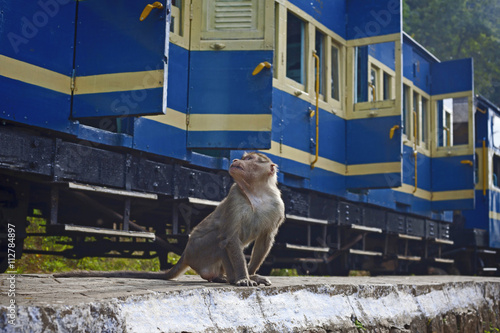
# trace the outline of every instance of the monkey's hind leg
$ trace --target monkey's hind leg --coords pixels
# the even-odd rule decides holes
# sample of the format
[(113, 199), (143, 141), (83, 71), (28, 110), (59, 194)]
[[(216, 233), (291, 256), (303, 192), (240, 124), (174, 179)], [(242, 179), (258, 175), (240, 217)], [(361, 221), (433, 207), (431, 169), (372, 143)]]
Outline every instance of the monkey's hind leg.
[(167, 280), (170, 280), (175, 278), (184, 273), (189, 267), (189, 265), (185, 263), (185, 259), (183, 254), (179, 260), (172, 268), (165, 272), (165, 276), (163, 277)]

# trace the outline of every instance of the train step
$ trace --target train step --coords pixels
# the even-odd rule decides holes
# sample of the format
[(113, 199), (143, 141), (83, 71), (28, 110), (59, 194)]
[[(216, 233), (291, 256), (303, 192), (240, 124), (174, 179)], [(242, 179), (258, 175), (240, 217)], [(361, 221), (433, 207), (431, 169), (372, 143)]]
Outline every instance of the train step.
[(316, 247), (312, 246), (298, 245), (287, 243), (285, 243), (285, 248), (291, 250), (307, 251), (312, 252), (321, 252), (326, 253), (329, 251), (329, 247)]
[(47, 225), (47, 234), (52, 234), (53, 233), (59, 235), (63, 234), (74, 235), (95, 235), (115, 237), (125, 237), (142, 238), (154, 240), (156, 239), (156, 235), (152, 232), (134, 231), (116, 230), (104, 228), (92, 227), (77, 225), (63, 224), (58, 225)]
[(131, 197), (146, 199), (157, 200), (159, 195), (154, 194), (134, 191), (124, 190), (105, 187), (93, 185), (70, 182), (67, 184), (69, 189), (74, 190), (80, 190), (85, 191), (96, 192), (106, 194)]
[(382, 252), (370, 251), (355, 249), (349, 249), (349, 253), (352, 254), (358, 255), (375, 256), (383, 256), (383, 254)]
[(309, 223), (326, 225), (329, 224), (328, 220), (319, 219), (306, 217), (299, 216), (288, 214), (286, 214), (286, 218), (287, 220), (291, 220), (299, 222)]

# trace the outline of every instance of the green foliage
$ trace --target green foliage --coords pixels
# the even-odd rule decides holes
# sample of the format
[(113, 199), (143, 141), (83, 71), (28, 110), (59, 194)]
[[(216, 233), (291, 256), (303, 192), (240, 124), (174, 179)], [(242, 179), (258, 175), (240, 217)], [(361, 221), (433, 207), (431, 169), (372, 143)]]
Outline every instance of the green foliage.
[(272, 276), (299, 276), (296, 269), (279, 269), (275, 268), (274, 270), (273, 268), (270, 274)]
[(475, 81), (475, 92), (484, 96), (494, 103), (500, 106), (500, 59), (499, 55), (500, 45), (500, 25), (498, 19), (500, 15), (500, 1), (496, 0), (404, 0), (403, 8), (404, 16), (404, 30), (435, 55), (442, 61), (456, 59), (472, 57), (474, 61)]
[[(159, 271), (160, 267), (158, 258), (150, 259), (104, 258), (100, 257), (87, 257), (80, 259), (71, 259), (54, 255), (26, 254), (25, 252), (20, 260), (16, 260), (16, 268), (18, 273), (48, 273), (78, 270), (100, 270), (104, 271), (113, 270), (157, 271)], [(71, 245), (65, 244), (71, 241), (69, 237), (52, 236), (38, 237), (29, 237), (25, 240), (24, 249), (31, 249), (47, 251), (55, 251), (59, 252), (71, 248)], [(44, 233), (46, 220), (38, 217), (31, 217), (27, 220), (31, 223), (27, 229), (27, 233)], [(179, 257), (172, 253), (169, 256), (169, 262), (173, 263), (177, 262)]]

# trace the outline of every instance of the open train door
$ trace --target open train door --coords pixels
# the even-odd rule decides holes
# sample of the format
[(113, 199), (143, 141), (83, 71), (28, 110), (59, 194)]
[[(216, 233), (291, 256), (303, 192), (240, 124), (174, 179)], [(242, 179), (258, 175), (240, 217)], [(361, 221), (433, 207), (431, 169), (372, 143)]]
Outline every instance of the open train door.
[(237, 1), (206, 0), (192, 2), (191, 38), (189, 68), (188, 125), (187, 148), (259, 149), (270, 148), (271, 142), (272, 114), (272, 74), (274, 23), (274, 2), (253, 0)]
[(166, 111), (166, 63), (168, 51), (170, 0), (153, 1), (143, 0), (103, 1), (97, 0), (78, 1), (73, 82), (73, 103), (72, 118), (115, 117), (160, 114)]
[(346, 151), (346, 188), (351, 189), (374, 188), (391, 188), (401, 186), (402, 182), (402, 73), (402, 21), (401, 2), (390, 0), (349, 0), (346, 2), (348, 19), (347, 32), (348, 41), (347, 58), (347, 90)]
[(470, 209), (474, 208), (474, 167), (475, 163), (474, 136), (474, 121), (473, 66), (472, 59), (463, 59), (431, 64), (431, 100), (433, 113), (432, 128), (434, 139), (431, 164), (432, 172), (431, 186), (432, 190), (432, 209), (437, 210)]

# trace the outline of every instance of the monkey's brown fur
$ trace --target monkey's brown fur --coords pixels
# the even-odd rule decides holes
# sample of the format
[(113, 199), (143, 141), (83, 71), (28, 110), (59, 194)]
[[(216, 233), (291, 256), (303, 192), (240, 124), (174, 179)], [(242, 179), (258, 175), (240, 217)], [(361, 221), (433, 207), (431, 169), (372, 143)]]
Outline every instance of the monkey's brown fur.
[[(241, 160), (234, 159), (230, 167), (229, 172), (235, 182), (230, 189), (228, 196), (221, 202), (217, 208), (193, 229), (185, 249), (177, 264), (168, 271), (160, 272), (131, 272), (127, 271), (111, 272), (78, 272), (55, 274), (56, 277), (84, 276), (89, 277), (119, 277), (161, 279), (172, 279), (182, 274), (190, 267), (196, 271), (204, 279), (215, 282), (227, 282), (241, 286), (255, 286), (259, 284), (271, 285), (267, 278), (255, 274), (268, 254), (273, 244), (278, 228), (284, 220), (284, 205), (277, 184), (277, 166), (265, 155), (258, 153), (248, 153), (243, 156)], [(248, 267), (244, 256), (243, 249), (254, 241), (250, 262)]]

